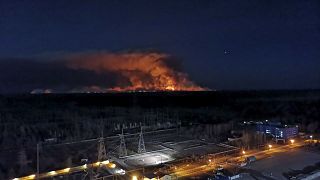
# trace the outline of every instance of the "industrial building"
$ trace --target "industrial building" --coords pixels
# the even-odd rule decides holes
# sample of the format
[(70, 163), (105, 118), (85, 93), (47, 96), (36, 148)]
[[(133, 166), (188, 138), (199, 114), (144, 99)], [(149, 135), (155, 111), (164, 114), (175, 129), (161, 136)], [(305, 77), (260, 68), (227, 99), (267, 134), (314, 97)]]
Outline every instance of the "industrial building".
[(267, 119), (265, 122), (257, 123), (257, 131), (263, 133), (269, 134), (273, 136), (276, 140), (276, 141), (281, 140), (285, 141), (292, 138), (296, 137), (298, 134), (298, 128), (297, 126), (289, 125), (283, 125), (279, 122), (269, 122)]

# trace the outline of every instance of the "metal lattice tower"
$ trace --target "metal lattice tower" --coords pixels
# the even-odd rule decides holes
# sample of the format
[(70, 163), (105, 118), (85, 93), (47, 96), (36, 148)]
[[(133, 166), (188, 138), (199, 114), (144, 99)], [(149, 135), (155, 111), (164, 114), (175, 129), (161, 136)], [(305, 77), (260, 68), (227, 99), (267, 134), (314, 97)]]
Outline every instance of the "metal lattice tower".
[(138, 149), (138, 153), (142, 153), (146, 152), (144, 140), (143, 135), (143, 128), (141, 124), (140, 123), (141, 129), (139, 136), (139, 142)]
[(98, 149), (98, 161), (100, 162), (106, 160), (107, 160), (107, 155), (104, 142), (103, 133), (104, 132), (102, 132), (98, 142), (99, 142)]
[(119, 157), (122, 157), (127, 156), (127, 151), (125, 141), (123, 131), (123, 127), (122, 129), (122, 133), (118, 136), (120, 136), (120, 140), (119, 153)]

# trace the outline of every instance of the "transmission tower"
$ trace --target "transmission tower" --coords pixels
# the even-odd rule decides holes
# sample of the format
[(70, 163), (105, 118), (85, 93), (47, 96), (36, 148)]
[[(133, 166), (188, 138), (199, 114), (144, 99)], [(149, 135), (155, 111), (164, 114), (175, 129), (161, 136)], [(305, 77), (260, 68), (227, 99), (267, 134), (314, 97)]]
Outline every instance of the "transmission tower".
[(141, 124), (140, 123), (141, 129), (140, 133), (139, 138), (138, 153), (142, 153), (146, 152), (144, 140), (143, 135), (143, 128)]
[(107, 155), (104, 142), (103, 133), (104, 132), (102, 132), (98, 142), (99, 142), (98, 149), (98, 161), (100, 162), (106, 160), (107, 160)]
[(120, 140), (119, 153), (119, 157), (122, 157), (127, 156), (127, 151), (125, 141), (123, 131), (123, 127), (122, 129), (122, 133), (118, 136), (120, 136)]

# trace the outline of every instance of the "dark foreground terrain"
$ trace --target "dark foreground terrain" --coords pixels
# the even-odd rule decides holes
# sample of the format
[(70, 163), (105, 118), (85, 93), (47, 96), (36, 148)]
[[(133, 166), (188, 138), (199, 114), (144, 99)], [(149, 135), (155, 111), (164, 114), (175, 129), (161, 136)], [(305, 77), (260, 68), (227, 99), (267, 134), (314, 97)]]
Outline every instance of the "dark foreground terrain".
[[(248, 121), (261, 121), (267, 119), (273, 119), (289, 124), (298, 124), (301, 131), (314, 132), (319, 131), (320, 110), (320, 91), (315, 90), (286, 91), (219, 91), (197, 92), (159, 92), (88, 94), (70, 94), (6, 95), (0, 96), (0, 178), (9, 174), (17, 174), (21, 171), (33, 172), (35, 168), (35, 147), (38, 142), (53, 143), (62, 143), (99, 137), (103, 130), (104, 136), (108, 136), (120, 133), (122, 127), (128, 132), (137, 132), (141, 123), (147, 131), (185, 126), (192, 124), (206, 124), (206, 128), (212, 125), (223, 124), (222, 128), (214, 127), (215, 134), (207, 136), (214, 138), (225, 131), (229, 131), (237, 122)], [(29, 170), (21, 170), (18, 162), (24, 152), (30, 160)], [(89, 145), (96, 150), (96, 145)]]

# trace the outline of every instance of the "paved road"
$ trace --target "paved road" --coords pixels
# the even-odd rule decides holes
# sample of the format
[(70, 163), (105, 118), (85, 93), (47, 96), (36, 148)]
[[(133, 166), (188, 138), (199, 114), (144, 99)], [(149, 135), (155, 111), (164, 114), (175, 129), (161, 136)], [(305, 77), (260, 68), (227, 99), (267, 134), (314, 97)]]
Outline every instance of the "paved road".
[[(291, 150), (291, 149), (300, 147), (304, 145), (304, 142), (294, 142), (296, 143), (285, 145), (278, 145), (266, 150), (262, 150), (260, 151), (256, 150), (246, 151), (245, 154), (234, 157), (228, 156), (227, 158), (228, 162), (234, 162), (232, 163), (227, 163), (226, 161), (226, 157), (218, 158), (215, 159), (214, 162), (208, 163), (191, 163), (177, 167), (171, 175), (179, 177), (188, 177), (197, 176), (212, 171), (216, 169), (217, 165), (223, 165), (225, 169), (226, 168), (231, 166), (244, 160), (244, 158), (250, 156), (254, 156), (258, 159), (262, 159), (271, 155), (275, 153), (285, 152)], [(257, 174), (255, 174), (259, 176), (261, 175)]]
[(37, 178), (37, 175), (35, 174), (29, 175), (24, 177), (16, 178), (12, 179), (15, 180), (24, 180), (41, 179), (51, 177), (52, 177), (69, 174), (86, 171), (85, 170), (90, 167), (95, 168), (101, 167), (108, 168), (116, 168), (116, 164), (112, 163), (111, 163), (108, 161), (104, 161), (102, 162), (98, 162), (91, 164), (86, 164), (81, 166), (77, 166), (75, 167), (62, 169), (39, 174)]
[[(172, 175), (179, 177), (187, 177), (199, 175), (203, 174), (207, 172), (215, 170), (218, 165), (225, 163), (226, 157), (216, 158), (214, 162), (206, 163), (191, 163), (179, 166), (173, 171)], [(99, 162), (91, 164), (62, 169), (39, 174), (37, 178), (35, 173), (34, 174), (23, 177), (12, 179), (15, 180), (24, 180), (41, 179), (51, 177), (79, 172), (83, 172), (85, 170), (89, 167), (97, 168), (103, 166), (107, 168), (115, 168), (117, 164), (111, 163), (110, 164), (108, 160), (103, 162)], [(227, 157), (229, 162), (238, 162), (242, 160), (247, 156), (254, 156), (258, 159), (261, 159), (265, 157), (269, 156), (274, 153), (283, 152), (290, 150), (290, 149), (299, 147), (305, 144), (303, 142), (297, 142), (287, 145), (280, 145), (270, 148), (272, 149), (257, 151), (258, 150), (247, 151), (244, 155), (240, 155), (236, 157)], [(227, 168), (230, 164), (224, 164)]]

